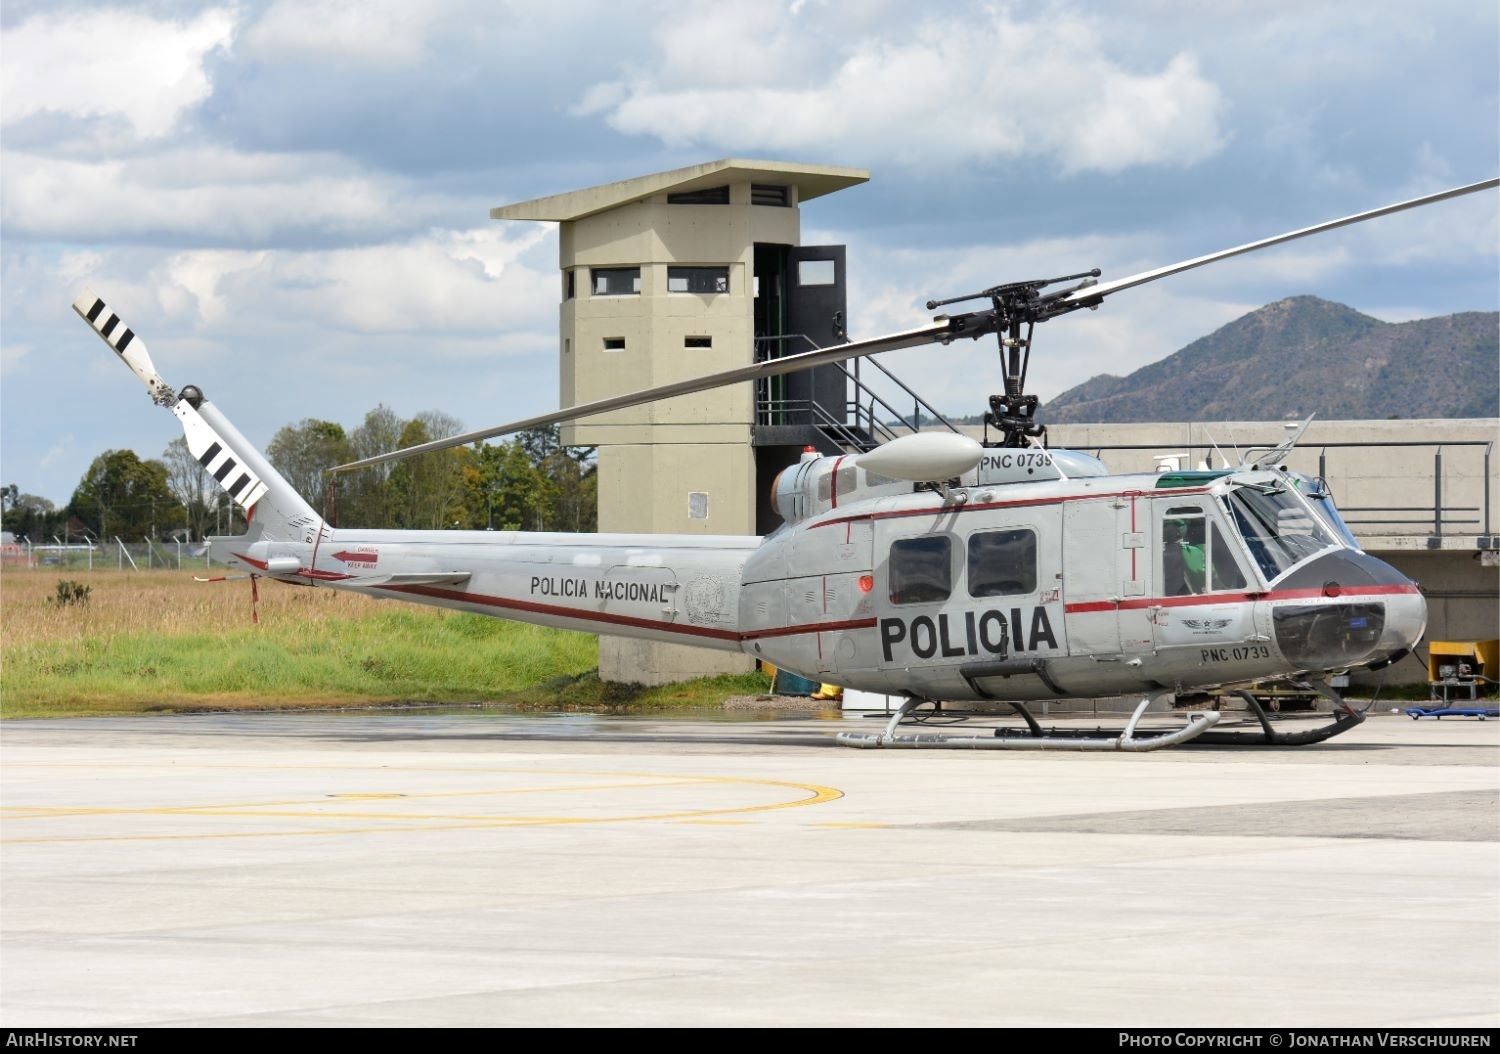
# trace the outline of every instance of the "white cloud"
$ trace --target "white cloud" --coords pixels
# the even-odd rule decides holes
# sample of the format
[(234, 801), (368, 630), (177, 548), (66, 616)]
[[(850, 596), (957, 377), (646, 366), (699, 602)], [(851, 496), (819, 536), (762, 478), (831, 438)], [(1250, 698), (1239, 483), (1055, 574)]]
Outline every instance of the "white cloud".
[[(251, 54), (276, 57), (278, 61), (314, 58), (339, 65), (412, 65), (428, 57), (428, 37), (433, 27), (445, 17), (447, 5), (436, 2), (413, 3), (408, 0), (278, 0), (244, 33), (244, 45)], [(483, 17), (477, 11), (472, 17)]]
[[(434, 350), (455, 337), (477, 336), (495, 342), (508, 332), (553, 329), (559, 288), (555, 268), (527, 264), (520, 258), (556, 238), (549, 228), (539, 224), (514, 229), (498, 226), (461, 230), (435, 230), (403, 242), (325, 250), (191, 250), (173, 254), (154, 268), (146, 280), (153, 298), (169, 316), (217, 334), (297, 332), (314, 343), (326, 333), (419, 335), (433, 340)], [(493, 342), (485, 347), (490, 355), (505, 350)]]
[[(248, 154), (217, 148), (168, 149), (140, 158), (80, 161), (7, 151), (0, 179), (0, 217), (7, 232), (38, 238), (88, 242), (155, 239), (245, 245), (285, 239), (369, 238), (422, 227), (459, 208), (454, 199), (426, 192), (405, 177), (365, 171), (341, 158), (325, 154)], [(472, 203), (475, 214), (482, 214), (480, 203)]]
[(1067, 171), (1115, 172), (1137, 164), (1165, 163), (1164, 144), (1188, 151), (1180, 160), (1188, 164), (1216, 153), (1224, 138), (1218, 127), (1219, 89), (1201, 77), (1193, 57), (1178, 54), (1160, 76), (1138, 76), (1119, 70), (1106, 70), (1100, 90), (1103, 106), (1085, 110), (1085, 116), (1058, 149)]
[(73, 433), (68, 433), (50, 445), (39, 461), (40, 468), (48, 468), (75, 457), (75, 449), (76, 441)]
[(756, 30), (741, 24), (741, 15), (720, 9), (673, 24), (658, 40), (658, 57), (647, 70), (628, 72), (622, 83), (597, 84), (585, 93), (580, 112), (607, 111), (609, 124), (623, 133), (655, 136), (670, 146), (832, 152), (916, 162), (1036, 156), (1050, 157), (1065, 171), (1115, 172), (1140, 164), (1189, 165), (1216, 154), (1226, 140), (1220, 124), (1224, 103), (1219, 89), (1203, 76), (1191, 54), (1176, 54), (1159, 70), (1133, 71), (1109, 54), (1106, 39), (1087, 18), (1057, 12), (1028, 23), (998, 9), (975, 13), (971, 19), (934, 18), (913, 29), (891, 27), (812, 54), (808, 38), (785, 16), (756, 9)]
[(200, 250), (176, 254), (165, 262), (159, 272), (155, 286), (157, 299), (169, 316), (178, 317), (193, 313), (205, 327), (223, 326), (231, 317), (231, 305), (219, 291), (220, 281), (229, 276), (263, 267), (271, 255), (267, 252), (252, 252), (229, 250)]
[(182, 115), (211, 95), (211, 84), (204, 64), (212, 51), (230, 46), (236, 24), (231, 9), (211, 8), (189, 21), (164, 20), (123, 8), (38, 15), (6, 31), (5, 61), (0, 70), (0, 120), (7, 125), (38, 114), (57, 113), (79, 118), (122, 117), (140, 138), (155, 139), (170, 133)]
[(29, 345), (19, 344), (0, 345), (0, 374), (7, 374), (17, 369), (25, 358), (30, 355), (33, 349)]

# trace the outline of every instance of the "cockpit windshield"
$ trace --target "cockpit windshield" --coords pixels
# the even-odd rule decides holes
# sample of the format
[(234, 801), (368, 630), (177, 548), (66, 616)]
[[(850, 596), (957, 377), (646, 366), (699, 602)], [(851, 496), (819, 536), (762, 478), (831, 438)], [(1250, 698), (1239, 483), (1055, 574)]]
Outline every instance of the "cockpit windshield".
[(1341, 516), (1330, 495), (1322, 492), (1307, 495), (1313, 506), (1324, 518), (1329, 525), (1349, 547), (1359, 551), (1363, 551), (1362, 545), (1356, 538)]
[(1274, 484), (1238, 486), (1225, 499), (1228, 510), (1267, 581), (1272, 581), (1305, 558), (1338, 544), (1320, 518), (1292, 492)]
[(1291, 473), (1290, 476), (1296, 480), (1298, 488), (1308, 499), (1315, 511), (1319, 513), (1329, 528), (1348, 546), (1358, 551), (1363, 551), (1362, 547), (1336, 507), (1326, 482), (1320, 478), (1316, 479), (1304, 475)]

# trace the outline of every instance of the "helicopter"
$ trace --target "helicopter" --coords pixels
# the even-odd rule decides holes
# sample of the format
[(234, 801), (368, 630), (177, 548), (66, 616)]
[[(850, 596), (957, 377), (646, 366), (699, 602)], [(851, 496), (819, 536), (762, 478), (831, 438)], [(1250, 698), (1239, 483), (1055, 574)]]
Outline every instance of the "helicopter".
[[(159, 375), (142, 341), (88, 288), (72, 306), (180, 422), (190, 451), (248, 517), (245, 535), (209, 538), (212, 558), (256, 577), (383, 597), (567, 629), (673, 642), (747, 654), (807, 678), (903, 699), (879, 732), (840, 732), (848, 746), (1148, 751), (1184, 743), (1300, 745), (1347, 732), (1365, 717), (1327, 684), (1330, 675), (1387, 666), (1406, 655), (1426, 631), (1426, 605), (1417, 583), (1362, 550), (1320, 481), (1282, 466), (1298, 435), (1248, 454), (1234, 469), (1118, 475), (1087, 453), (1048, 447), (1037, 398), (1024, 390), (1036, 324), (1081, 309), (1098, 309), (1110, 295), (1237, 255), (1498, 186), (1492, 179), (1378, 208), (1103, 283), (1098, 270), (1001, 284), (974, 294), (927, 302), (928, 310), (980, 299), (989, 304), (898, 333), (818, 349), (592, 402), (363, 459), (329, 470), (338, 473), (589, 415), (897, 349), (997, 336), (1005, 390), (989, 398), (985, 442), (950, 432), (914, 432), (858, 455), (820, 456), (811, 449), (774, 480), (773, 507), (784, 523), (766, 537), (364, 529), (332, 525), (308, 504), (194, 384), (176, 391)], [(1043, 729), (1028, 703), (1126, 694), (1140, 697), (1123, 730)], [(1331, 720), (1313, 729), (1276, 729), (1250, 686), (1273, 680), (1304, 682), (1331, 704)], [(943, 703), (1007, 703), (1025, 724), (973, 735), (901, 730)], [(1244, 730), (1218, 729), (1220, 709), (1188, 711), (1181, 726), (1148, 732), (1140, 722), (1154, 703), (1211, 694), (1237, 694), (1256, 722)]]

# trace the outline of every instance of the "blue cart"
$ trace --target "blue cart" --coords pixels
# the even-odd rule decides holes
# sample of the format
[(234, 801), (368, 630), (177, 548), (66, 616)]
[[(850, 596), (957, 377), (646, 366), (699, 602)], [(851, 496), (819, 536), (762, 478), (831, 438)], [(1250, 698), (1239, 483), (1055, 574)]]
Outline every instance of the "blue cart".
[(1492, 717), (1500, 719), (1500, 707), (1486, 706), (1470, 706), (1464, 707), (1443, 705), (1435, 707), (1414, 707), (1406, 709), (1405, 713), (1414, 720), (1423, 717), (1434, 717), (1440, 719), (1444, 716), (1461, 716), (1476, 717), (1482, 721)]

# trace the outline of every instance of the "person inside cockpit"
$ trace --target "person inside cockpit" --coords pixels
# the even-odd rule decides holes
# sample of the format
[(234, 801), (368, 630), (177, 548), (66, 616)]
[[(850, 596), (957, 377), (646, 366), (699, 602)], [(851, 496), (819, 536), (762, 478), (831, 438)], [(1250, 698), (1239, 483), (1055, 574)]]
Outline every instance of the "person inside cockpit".
[(1205, 585), (1205, 559), (1203, 546), (1190, 540), (1187, 521), (1180, 519), (1163, 520), (1163, 559), (1164, 595), (1175, 596), (1203, 593)]

